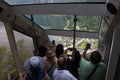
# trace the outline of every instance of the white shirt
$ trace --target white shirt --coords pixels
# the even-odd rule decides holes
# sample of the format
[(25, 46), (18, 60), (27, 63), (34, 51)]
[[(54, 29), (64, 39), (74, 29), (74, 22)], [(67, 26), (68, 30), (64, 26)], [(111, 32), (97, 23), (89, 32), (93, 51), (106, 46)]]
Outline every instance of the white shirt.
[(61, 70), (55, 69), (53, 75), (53, 79), (56, 80), (78, 80), (67, 70)]

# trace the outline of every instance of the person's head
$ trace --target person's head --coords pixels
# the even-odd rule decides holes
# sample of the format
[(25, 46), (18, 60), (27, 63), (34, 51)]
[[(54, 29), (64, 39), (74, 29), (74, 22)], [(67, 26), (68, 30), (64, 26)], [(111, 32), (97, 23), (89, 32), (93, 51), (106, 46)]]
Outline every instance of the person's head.
[(41, 70), (41, 63), (39, 59), (40, 58), (36, 56), (32, 56), (34, 57), (31, 57), (29, 61), (30, 67), (29, 68), (31, 73), (34, 74), (36, 73), (37, 76)]
[(101, 54), (97, 51), (93, 51), (90, 56), (90, 61), (95, 64), (98, 64), (101, 60), (102, 59)]
[(38, 46), (38, 56), (43, 57), (47, 54), (48, 51), (46, 47), (42, 45)]
[(59, 56), (57, 63), (58, 65), (58, 69), (60, 69), (61, 70), (66, 69), (66, 58), (65, 60), (64, 56)]
[(30, 76), (31, 74), (32, 79), (37, 80), (38, 80), (40, 74), (42, 69), (42, 64), (41, 63), (43, 62), (40, 62), (39, 56), (34, 56), (30, 58), (29, 61), (30, 67), (28, 67), (30, 71)]
[(40, 62), (39, 58), (35, 56), (34, 56), (30, 58), (30, 63), (31, 67), (36, 68), (39, 66)]
[(55, 44), (55, 40), (53, 40), (52, 43)]
[(60, 55), (62, 55), (64, 51), (63, 45), (62, 44), (58, 44), (56, 47), (56, 55), (57, 59)]

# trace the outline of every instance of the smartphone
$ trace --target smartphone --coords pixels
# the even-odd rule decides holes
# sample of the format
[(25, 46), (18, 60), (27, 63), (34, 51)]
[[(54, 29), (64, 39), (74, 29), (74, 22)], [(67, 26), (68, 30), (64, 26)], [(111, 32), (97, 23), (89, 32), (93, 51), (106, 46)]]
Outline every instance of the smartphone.
[(90, 49), (91, 45), (92, 44), (88, 43), (86, 45), (86, 49)]
[(67, 53), (67, 55), (72, 55), (72, 50), (68, 50)]

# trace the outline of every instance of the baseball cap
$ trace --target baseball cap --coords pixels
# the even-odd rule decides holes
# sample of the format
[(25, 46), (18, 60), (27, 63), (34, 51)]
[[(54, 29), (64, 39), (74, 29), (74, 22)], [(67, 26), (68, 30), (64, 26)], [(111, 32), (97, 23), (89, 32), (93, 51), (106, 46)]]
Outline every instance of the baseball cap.
[(31, 66), (36, 68), (37, 67), (39, 66), (40, 62), (39, 58), (36, 56), (30, 58), (30, 62)]

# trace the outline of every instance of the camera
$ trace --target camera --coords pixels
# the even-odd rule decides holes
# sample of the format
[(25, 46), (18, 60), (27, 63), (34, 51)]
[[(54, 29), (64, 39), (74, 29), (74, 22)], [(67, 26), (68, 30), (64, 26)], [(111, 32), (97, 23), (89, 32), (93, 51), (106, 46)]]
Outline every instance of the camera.
[(68, 50), (72, 51), (74, 49), (72, 48), (68, 48)]
[(86, 49), (90, 49), (91, 45), (92, 44), (88, 43), (86, 45)]

